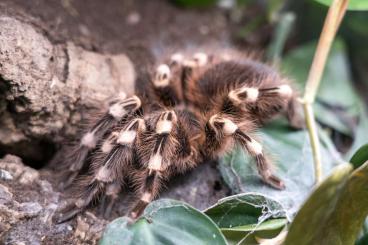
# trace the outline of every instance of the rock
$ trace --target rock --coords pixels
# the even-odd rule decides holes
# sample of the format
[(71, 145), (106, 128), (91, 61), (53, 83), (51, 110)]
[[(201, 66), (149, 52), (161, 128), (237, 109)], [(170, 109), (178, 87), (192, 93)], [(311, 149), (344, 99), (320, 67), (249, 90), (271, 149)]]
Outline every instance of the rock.
[(0, 204), (4, 204), (8, 203), (12, 200), (13, 196), (13, 195), (10, 191), (9, 193), (9, 188), (5, 186), (0, 184)]
[(41, 221), (46, 224), (51, 225), (52, 225), (52, 219), (54, 214), (58, 207), (58, 205), (54, 203), (50, 203), (52, 204), (47, 205), (44, 210), (42, 215), (41, 216)]
[(13, 178), (13, 177), (8, 171), (0, 169), (0, 179), (5, 180), (12, 180)]
[(102, 233), (107, 221), (96, 217), (91, 213), (87, 211), (80, 214), (76, 220), (68, 223), (60, 224), (56, 224), (52, 222), (52, 218), (59, 205), (65, 199), (60, 197), (60, 193), (54, 190), (50, 182), (44, 178), (54, 180), (53, 173), (49, 170), (45, 170), (41, 172), (24, 165), (22, 161), (19, 157), (12, 155), (7, 155), (2, 159), (0, 159), (0, 168), (9, 172), (14, 178), (11, 180), (0, 180), (0, 244), (65, 244), (64, 241), (74, 240), (79, 244), (96, 244)]
[[(0, 244), (2, 244), (3, 240), (7, 233), (10, 228), (19, 221), (19, 217), (20, 217), (19, 213), (15, 210), (9, 207), (13, 205), (12, 200), (9, 199), (4, 202), (4, 198), (0, 204)], [(10, 193), (12, 198), (13, 194), (11, 193)]]
[(0, 16), (0, 120), (0, 150), (7, 152), (15, 152), (24, 158), (41, 161), (45, 156), (53, 154), (45, 152), (45, 145), (61, 141), (64, 136), (74, 134), (82, 117), (80, 109), (98, 107), (101, 102), (115, 95), (121, 91), (129, 94), (133, 92), (135, 73), (133, 65), (129, 58), (124, 54), (114, 55), (106, 55), (84, 50), (70, 42), (53, 44), (43, 32), (30, 24), (8, 16)]
[(88, 231), (89, 227), (89, 225), (84, 221), (83, 220), (79, 215), (77, 218), (77, 226), (75, 232), (75, 237), (79, 238), (81, 240), (85, 240), (86, 238), (86, 232)]
[(42, 209), (42, 207), (39, 203), (35, 202), (24, 202), (26, 203), (22, 203), (17, 207), (19, 208), (19, 212), (21, 213), (23, 217), (29, 218), (34, 217), (38, 215)]
[[(11, 225), (9, 223), (5, 223), (1, 217), (0, 219), (0, 241), (3, 241), (3, 239), (7, 231), (10, 229)], [(0, 204), (0, 215), (2, 215), (1, 210), (2, 206)]]
[(19, 157), (12, 155), (7, 155), (2, 159), (0, 159), (0, 169), (6, 170), (9, 173), (20, 183), (23, 184), (30, 184), (39, 178), (39, 172), (35, 170), (34, 169), (24, 165)]
[[(59, 193), (55, 192), (48, 181), (42, 180), (38, 171), (24, 165), (19, 157), (11, 155), (7, 155), (2, 159), (0, 159), (0, 168), (11, 174), (14, 178), (0, 181), (0, 244), (20, 244), (24, 242), (27, 244), (41, 244), (42, 237), (46, 235), (51, 231), (56, 232), (51, 226), (51, 218), (57, 207), (59, 199)], [(61, 235), (65, 235), (66, 231), (60, 231)]]
[(77, 224), (74, 235), (79, 242), (79, 244), (83, 244), (87, 242), (91, 242), (93, 244), (97, 244), (97, 242), (101, 236), (104, 229), (107, 223), (104, 219), (99, 219), (91, 213), (90, 212), (86, 212), (83, 214), (78, 216), (77, 219)]

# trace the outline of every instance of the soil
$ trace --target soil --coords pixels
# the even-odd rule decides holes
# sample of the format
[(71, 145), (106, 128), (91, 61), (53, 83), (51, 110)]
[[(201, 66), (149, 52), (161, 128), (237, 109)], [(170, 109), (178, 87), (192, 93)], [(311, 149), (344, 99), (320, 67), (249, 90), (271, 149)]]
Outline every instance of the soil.
[(93, 0), (82, 1), (70, 0), (34, 0), (30, 1), (16, 0), (1, 0), (1, 11), (11, 15), (35, 17), (30, 22), (44, 30), (47, 35), (54, 43), (70, 41), (86, 49), (103, 53), (126, 53), (133, 47), (142, 47), (158, 52), (169, 49), (182, 48), (193, 46), (198, 47), (211, 45), (220, 46), (228, 45), (229, 39), (229, 34), (227, 30), (227, 20), (225, 14), (217, 8), (201, 10), (188, 9), (184, 10), (175, 6), (168, 1), (161, 0), (147, 1), (141, 0), (137, 1), (133, 0), (107, 0), (103, 1)]

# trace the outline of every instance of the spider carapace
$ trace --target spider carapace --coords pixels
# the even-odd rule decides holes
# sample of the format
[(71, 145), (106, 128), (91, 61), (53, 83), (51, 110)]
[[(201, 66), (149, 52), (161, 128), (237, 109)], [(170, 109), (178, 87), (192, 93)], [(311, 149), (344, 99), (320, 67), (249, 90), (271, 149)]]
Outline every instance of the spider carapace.
[[(296, 94), (290, 85), (289, 80), (278, 73), (276, 69), (251, 58), (237, 58), (231, 59), (198, 52), (189, 58), (179, 54), (175, 54), (161, 64), (148, 68), (137, 77), (135, 85), (135, 94), (122, 98), (118, 98), (110, 102), (109, 107), (82, 136), (67, 158), (67, 178), (64, 182), (65, 187), (71, 185), (88, 162), (88, 173), (76, 181), (79, 190), (74, 202), (61, 212), (59, 223), (69, 219), (86, 208), (93, 200), (102, 195), (107, 200), (104, 207), (105, 213), (109, 213), (119, 193), (128, 182), (135, 191), (135, 201), (127, 215), (133, 219), (137, 218), (148, 204), (157, 197), (161, 188), (171, 175), (184, 172), (209, 159), (215, 159), (230, 151), (237, 143), (255, 159), (260, 176), (265, 183), (275, 188), (284, 189), (284, 183), (272, 173), (269, 162), (260, 143), (254, 134), (255, 130), (278, 114), (284, 113), (292, 125), (298, 124), (295, 111), (296, 103)], [(86, 161), (87, 157), (93, 160)]]

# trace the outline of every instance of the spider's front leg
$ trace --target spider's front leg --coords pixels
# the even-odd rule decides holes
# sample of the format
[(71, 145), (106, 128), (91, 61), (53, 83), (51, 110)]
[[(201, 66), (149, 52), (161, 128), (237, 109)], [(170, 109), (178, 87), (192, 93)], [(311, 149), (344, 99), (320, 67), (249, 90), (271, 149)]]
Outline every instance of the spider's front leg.
[(125, 176), (133, 169), (132, 164), (134, 160), (134, 153), (133, 148), (136, 143), (137, 134), (138, 135), (146, 130), (144, 119), (136, 118), (129, 122), (122, 128), (116, 128), (104, 142), (97, 154), (93, 162), (90, 170), (90, 174), (79, 182), (78, 199), (73, 203), (63, 209), (57, 223), (64, 222), (83, 210), (98, 196), (104, 191), (106, 195), (105, 204), (103, 206), (105, 218), (110, 211), (120, 190)]
[(271, 168), (269, 163), (264, 155), (263, 149), (262, 145), (253, 138), (244, 132), (249, 127), (246, 127), (250, 125), (238, 125), (231, 119), (225, 116), (216, 114), (211, 117), (206, 126), (206, 141), (205, 145), (208, 147), (212, 146), (212, 150), (211, 148), (210, 151), (214, 152), (218, 151), (228, 142), (229, 138), (239, 143), (246, 149), (249, 154), (255, 158), (257, 166), (258, 171), (262, 178), (264, 182), (277, 189), (284, 189), (285, 187), (283, 182), (277, 177), (272, 173)]
[(91, 128), (88, 132), (83, 135), (80, 141), (74, 148), (66, 158), (67, 164), (69, 166), (66, 173), (66, 181), (63, 182), (61, 187), (65, 188), (70, 186), (79, 173), (79, 172), (83, 167), (86, 161), (88, 155), (92, 150), (96, 148), (97, 143), (101, 140), (105, 133), (109, 130), (126, 116), (131, 114), (138, 110), (141, 106), (141, 101), (138, 97), (134, 95), (125, 99), (119, 99), (112, 101), (108, 110)]
[(167, 172), (175, 147), (175, 141), (172, 136), (172, 132), (176, 126), (177, 121), (177, 117), (174, 111), (166, 111), (161, 113), (155, 125), (153, 134), (151, 135), (152, 139), (151, 144), (143, 145), (141, 150), (144, 156), (142, 160), (146, 162), (144, 170), (136, 174), (135, 178), (138, 189), (137, 194), (139, 199), (138, 199), (129, 213), (129, 218), (136, 219), (142, 213), (145, 208), (157, 195), (162, 185), (162, 181), (170, 174)]

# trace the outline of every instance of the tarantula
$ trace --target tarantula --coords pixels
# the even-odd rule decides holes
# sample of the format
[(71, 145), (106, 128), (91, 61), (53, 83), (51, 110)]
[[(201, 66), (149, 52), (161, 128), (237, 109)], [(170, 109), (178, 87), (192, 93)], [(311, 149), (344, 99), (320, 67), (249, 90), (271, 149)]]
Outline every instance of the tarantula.
[(156, 67), (148, 68), (136, 79), (135, 94), (125, 98), (119, 98), (110, 102), (108, 109), (83, 136), (68, 158), (69, 163), (68, 178), (64, 184), (69, 186), (77, 176), (91, 154), (92, 156), (88, 174), (79, 180), (80, 190), (76, 200), (64, 210), (58, 222), (63, 222), (85, 209), (94, 199), (104, 193), (106, 200), (104, 211), (109, 213), (126, 180), (130, 180), (135, 189), (136, 199), (128, 214), (133, 220), (140, 216), (145, 207), (157, 196), (164, 183), (171, 175), (184, 172), (207, 160), (216, 158), (231, 150), (235, 143), (239, 144), (255, 159), (260, 176), (265, 183), (277, 189), (284, 189), (284, 183), (272, 173), (269, 161), (263, 151), (262, 146), (254, 137), (253, 132), (276, 115), (284, 111), (293, 126), (297, 120), (295, 110), (296, 93), (291, 88), (289, 80), (281, 75), (272, 67), (250, 58), (230, 59), (202, 53), (196, 53), (189, 59), (180, 54), (174, 54), (165, 62)]

